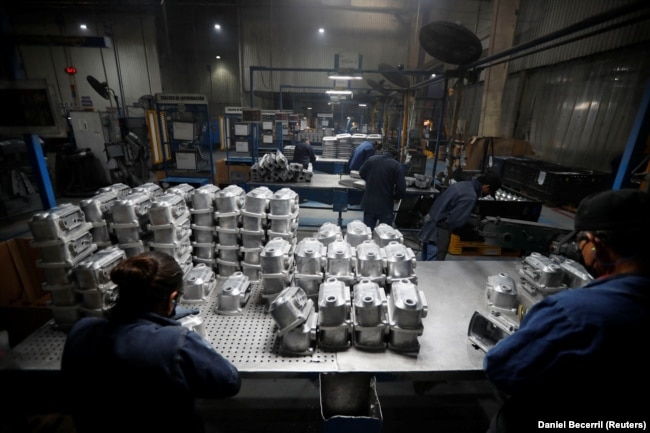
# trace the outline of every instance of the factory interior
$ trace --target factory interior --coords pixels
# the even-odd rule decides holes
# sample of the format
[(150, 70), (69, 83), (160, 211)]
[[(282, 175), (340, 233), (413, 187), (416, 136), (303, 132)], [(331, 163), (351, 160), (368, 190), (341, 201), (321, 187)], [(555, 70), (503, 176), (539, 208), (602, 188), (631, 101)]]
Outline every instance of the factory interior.
[[(3, 64), (0, 74), (0, 257), (0, 379), (3, 397), (0, 433), (74, 433), (75, 425), (58, 398), (61, 356), (67, 332), (82, 317), (108, 317), (119, 292), (106, 276), (119, 262), (149, 250), (172, 254), (183, 270), (185, 290), (180, 304), (195, 311), (179, 322), (202, 336), (241, 371), (242, 389), (236, 396), (222, 400), (198, 399), (207, 432), (399, 432), (418, 429), (458, 433), (484, 432), (505, 398), (486, 378), (481, 367), (485, 352), (517, 328), (522, 314), (495, 316), (488, 300), (497, 275), (520, 281), (531, 263), (566, 263), (562, 241), (573, 229), (575, 211), (584, 197), (610, 189), (650, 190), (650, 2), (633, 0), (452, 0), (25, 0), (1, 5)], [(502, 184), (496, 195), (478, 199), (468, 223), (452, 233), (446, 261), (424, 261), (418, 235), (436, 198), (454, 183), (475, 179), (489, 171), (499, 173)], [(370, 229), (363, 222), (362, 198), (372, 190), (348, 164), (355, 150), (364, 142), (380, 142), (379, 154), (396, 148), (407, 186), (405, 195), (394, 201), (393, 222)], [(371, 326), (358, 324), (365, 285), (371, 286), (387, 318)], [(309, 140), (316, 156), (306, 167), (292, 160), (297, 144)], [(335, 325), (327, 321), (326, 299), (339, 299), (347, 319)], [(538, 290), (515, 299), (520, 312), (541, 299)], [(398, 304), (408, 294), (417, 300), (414, 312)], [(581, 286), (589, 280), (576, 271), (565, 279)], [(395, 310), (417, 323), (405, 327)]]

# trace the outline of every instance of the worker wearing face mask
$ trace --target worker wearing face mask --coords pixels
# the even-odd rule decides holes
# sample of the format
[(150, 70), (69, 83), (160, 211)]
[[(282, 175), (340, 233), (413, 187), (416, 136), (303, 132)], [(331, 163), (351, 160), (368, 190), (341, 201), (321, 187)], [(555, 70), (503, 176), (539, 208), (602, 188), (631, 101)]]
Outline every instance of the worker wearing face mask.
[(650, 194), (637, 190), (628, 189), (602, 192), (583, 199), (576, 212), (574, 224), (580, 261), (595, 279), (581, 288), (571, 288), (549, 296), (533, 306), (524, 317), (518, 330), (500, 341), (485, 355), (484, 368), (488, 378), (507, 397), (504, 404), (492, 421), (489, 432), (523, 432), (547, 429), (588, 429), (607, 430), (606, 422), (639, 423), (648, 422), (648, 400), (645, 393), (650, 385), (650, 370), (647, 365), (645, 344), (650, 326)]

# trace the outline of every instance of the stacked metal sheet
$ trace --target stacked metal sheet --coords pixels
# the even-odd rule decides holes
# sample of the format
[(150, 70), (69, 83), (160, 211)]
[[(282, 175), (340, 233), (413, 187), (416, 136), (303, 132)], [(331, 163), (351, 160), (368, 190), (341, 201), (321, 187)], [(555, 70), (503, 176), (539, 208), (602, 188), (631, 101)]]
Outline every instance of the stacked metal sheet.
[(353, 135), (346, 133), (342, 134), (337, 134), (336, 137), (337, 141), (336, 158), (348, 160), (353, 152), (354, 146), (352, 136)]
[(67, 328), (76, 322), (80, 317), (77, 293), (72, 271), (77, 264), (97, 250), (97, 245), (93, 243), (91, 231), (93, 224), (86, 221), (84, 214), (79, 206), (65, 203), (46, 211), (40, 212), (33, 215), (28, 224), (33, 237), (32, 246), (39, 250), (41, 258), (36, 262), (37, 266), (43, 270), (45, 281), (42, 289), (51, 292), (52, 302), (50, 306), (56, 326)]
[(338, 141), (336, 136), (324, 136), (322, 143), (322, 158), (335, 159), (337, 158), (337, 149)]
[(214, 202), (216, 194), (220, 191), (219, 187), (212, 184), (208, 184), (195, 189), (192, 195), (190, 209), (191, 218), (192, 244), (192, 259), (194, 264), (205, 264), (216, 270), (216, 230), (214, 214)]
[(352, 135), (352, 153), (354, 152), (359, 145), (363, 142), (367, 140), (367, 135), (365, 134), (356, 133)]

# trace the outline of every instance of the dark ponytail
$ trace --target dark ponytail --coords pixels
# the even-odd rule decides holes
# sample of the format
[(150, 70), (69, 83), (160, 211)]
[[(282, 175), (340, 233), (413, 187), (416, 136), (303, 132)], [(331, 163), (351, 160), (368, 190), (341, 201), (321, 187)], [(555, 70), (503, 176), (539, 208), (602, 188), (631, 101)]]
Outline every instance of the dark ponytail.
[(113, 269), (111, 273), (111, 280), (118, 285), (118, 295), (116, 309), (118, 314), (135, 315), (154, 311), (160, 306), (164, 306), (169, 300), (170, 295), (175, 291), (183, 292), (183, 272), (176, 260), (168, 254), (152, 251), (128, 258)]

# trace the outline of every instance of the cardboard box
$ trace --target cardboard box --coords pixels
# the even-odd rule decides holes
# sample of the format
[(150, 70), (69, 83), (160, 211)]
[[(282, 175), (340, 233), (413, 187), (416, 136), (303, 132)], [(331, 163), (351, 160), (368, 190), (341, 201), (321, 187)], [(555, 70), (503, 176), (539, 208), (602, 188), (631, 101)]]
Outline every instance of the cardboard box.
[(360, 373), (341, 373), (327, 374), (323, 373), (319, 375), (321, 413), (323, 421), (322, 433), (352, 432), (359, 433), (377, 433), (381, 432), (383, 417), (376, 389), (376, 378), (370, 374)]
[(36, 266), (36, 262), (40, 257), (40, 253), (38, 249), (31, 247), (30, 243), (33, 239), (25, 238), (16, 238), (0, 243), (0, 262), (3, 266), (3, 283), (0, 287), (0, 306), (7, 306), (18, 303), (32, 304), (37, 300), (48, 294), (42, 290), (42, 285), (45, 280), (42, 270)]
[(249, 180), (250, 176), (250, 165), (228, 165), (228, 173), (229, 177), (228, 182), (231, 183), (236, 183), (245, 182)]
[(215, 179), (214, 181), (215, 185), (223, 185), (228, 183), (228, 174), (227, 167), (225, 159), (220, 159), (215, 162)]

